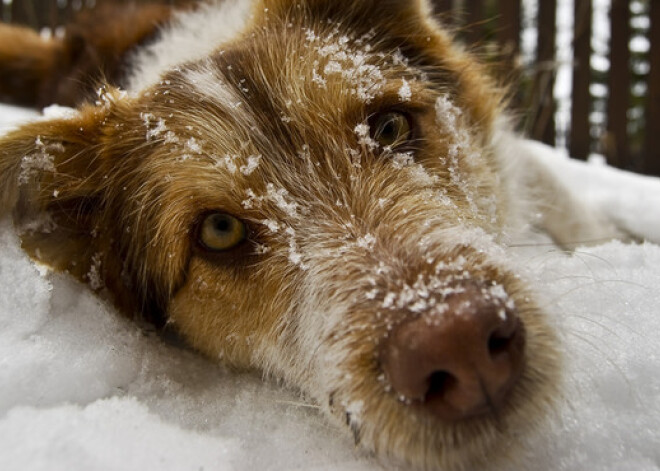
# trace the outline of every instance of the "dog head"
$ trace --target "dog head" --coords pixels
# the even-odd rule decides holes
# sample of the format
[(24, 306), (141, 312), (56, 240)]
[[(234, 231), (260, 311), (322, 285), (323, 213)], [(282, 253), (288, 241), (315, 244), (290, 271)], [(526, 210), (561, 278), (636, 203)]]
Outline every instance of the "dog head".
[(503, 451), (542, 417), (554, 394), (558, 365), (555, 335), (524, 285), (512, 271), (497, 239), (508, 220), (508, 205), (492, 143), (502, 97), (475, 60), (460, 50), (431, 18), (425, 1), (383, 1), (265, 0), (257, 4), (243, 32), (206, 57), (172, 68), (152, 87), (127, 94), (108, 87), (100, 90), (98, 104), (85, 106), (69, 117), (30, 124), (5, 137), (0, 146), (1, 201), (5, 209), (12, 208), (26, 250), (35, 258), (74, 275), (95, 290), (109, 293), (123, 311), (173, 326), (198, 350), (234, 367), (259, 369), (298, 387), (351, 429), (356, 440), (377, 453), (422, 468), (461, 468), (508, 454)]

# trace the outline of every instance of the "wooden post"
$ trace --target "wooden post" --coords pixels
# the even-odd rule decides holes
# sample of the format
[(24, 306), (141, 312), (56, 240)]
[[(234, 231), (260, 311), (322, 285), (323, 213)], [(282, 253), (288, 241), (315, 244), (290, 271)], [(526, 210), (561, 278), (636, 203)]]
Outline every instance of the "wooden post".
[(650, 70), (648, 78), (648, 93), (647, 98), (645, 136), (644, 155), (644, 173), (657, 176), (660, 176), (660, 3), (656, 0), (650, 1), (650, 13), (651, 27), (649, 36), (651, 45), (649, 54)]
[(24, 25), (31, 25), (30, 16), (30, 5), (26, 2), (14, 0), (11, 5), (11, 13), (12, 23)]
[(9, 23), (11, 20), (11, 5), (9, 4), (5, 4), (4, 2), (0, 2), (0, 19), (2, 22)]
[(523, 94), (520, 85), (521, 81), (520, 52), (521, 28), (521, 0), (506, 0), (498, 2), (500, 14), (497, 27), (497, 40), (500, 46), (501, 75), (504, 77), (505, 83), (512, 85), (509, 91), (509, 106), (516, 112), (522, 108)]
[(447, 11), (449, 11), (453, 9), (453, 0), (433, 0), (432, 2), (435, 14), (441, 14)]
[(465, 0), (465, 23), (466, 39), (469, 44), (474, 44), (482, 42), (484, 38), (483, 28), (484, 10), (483, 0)]
[(12, 22), (29, 26), (36, 29), (40, 29), (44, 27), (52, 27), (53, 23), (53, 8), (57, 8), (56, 0), (13, 0), (11, 7), (11, 12)]
[(537, 64), (538, 71), (535, 80), (533, 91), (536, 95), (536, 101), (539, 107), (532, 130), (532, 137), (553, 146), (555, 145), (555, 114), (556, 106), (554, 96), (554, 91), (556, 68), (556, 18), (557, 4), (556, 0), (544, 0), (539, 2), (538, 29)]
[(628, 121), (628, 111), (630, 103), (631, 78), (629, 45), (631, 32), (630, 25), (630, 7), (629, 0), (613, 0), (610, 12), (611, 30), (610, 48), (609, 93), (607, 109), (607, 128), (606, 151), (608, 163), (619, 168), (628, 168), (631, 163), (630, 158), (627, 127)]
[(521, 16), (521, 0), (505, 0), (499, 2), (500, 18), (498, 32), (498, 39), (506, 57), (510, 58), (514, 58), (518, 55), (520, 48)]
[(574, 36), (573, 49), (574, 53), (573, 76), (572, 105), (571, 115), (570, 156), (584, 160), (589, 156), (591, 142), (589, 117), (591, 106), (590, 86), (591, 82), (591, 70), (590, 61), (591, 55), (592, 17), (593, 13), (592, 0), (581, 0), (575, 2), (574, 15)]
[(449, 25), (453, 24), (454, 20), (454, 16), (453, 9), (454, 9), (453, 0), (433, 0), (432, 2), (434, 10), (434, 14), (445, 24)]

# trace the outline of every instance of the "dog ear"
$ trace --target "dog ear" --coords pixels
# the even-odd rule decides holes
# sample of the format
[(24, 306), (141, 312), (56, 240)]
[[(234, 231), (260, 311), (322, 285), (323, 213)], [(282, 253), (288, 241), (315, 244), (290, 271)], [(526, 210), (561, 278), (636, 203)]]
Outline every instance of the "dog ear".
[(59, 270), (71, 272), (76, 277), (89, 283), (94, 287), (96, 283), (90, 270), (98, 245), (94, 232), (101, 196), (102, 176), (99, 164), (99, 153), (102, 148), (104, 122), (112, 108), (106, 104), (102, 106), (87, 105), (65, 117), (30, 123), (12, 132), (0, 139), (0, 215), (13, 211), (14, 221), (20, 233), (24, 249), (33, 257)]
[[(137, 229), (130, 231), (130, 225), (141, 219), (127, 205), (144, 181), (134, 177), (148, 151), (139, 104), (114, 89), (101, 94), (101, 104), (84, 106), (65, 117), (30, 123), (0, 139), (0, 216), (11, 212), (25, 251), (33, 258), (59, 271), (68, 272), (93, 290), (108, 293), (119, 309), (130, 316), (137, 315), (157, 325), (162, 325), (165, 302), (174, 282), (181, 273), (182, 256), (177, 266), (162, 250), (152, 247), (144, 240), (151, 235)], [(151, 263), (142, 263), (150, 256)]]

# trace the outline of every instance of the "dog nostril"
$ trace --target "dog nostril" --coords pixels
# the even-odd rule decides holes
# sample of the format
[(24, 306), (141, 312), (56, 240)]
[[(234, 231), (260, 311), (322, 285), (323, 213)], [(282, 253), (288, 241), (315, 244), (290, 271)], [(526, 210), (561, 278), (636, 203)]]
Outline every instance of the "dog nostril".
[(446, 391), (454, 386), (457, 381), (455, 377), (446, 371), (434, 371), (429, 378), (429, 386), (424, 399), (426, 402), (440, 399), (445, 395)]
[(509, 335), (502, 335), (496, 332), (490, 335), (488, 342), (488, 348), (489, 352), (493, 357), (500, 354), (505, 353), (509, 350), (510, 346), (512, 343), (515, 332)]

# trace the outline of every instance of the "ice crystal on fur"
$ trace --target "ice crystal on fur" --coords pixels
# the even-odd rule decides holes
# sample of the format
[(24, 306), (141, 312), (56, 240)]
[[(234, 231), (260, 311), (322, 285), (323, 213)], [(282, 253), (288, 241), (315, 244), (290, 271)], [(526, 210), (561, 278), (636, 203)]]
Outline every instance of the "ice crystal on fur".
[(217, 156), (212, 156), (215, 163), (215, 166), (219, 168), (223, 168), (227, 170), (232, 174), (238, 172), (238, 165), (235, 163), (239, 156), (233, 155), (229, 155), (227, 154), (221, 157)]
[[(461, 173), (459, 161), (466, 166), (474, 166), (479, 156), (474, 150), (471, 133), (463, 123), (463, 111), (453, 103), (446, 94), (437, 98), (435, 103), (436, 121), (442, 133), (447, 136), (449, 146), (447, 155), (441, 157), (441, 161), (445, 164), (449, 172), (451, 182), (458, 188), (463, 191), (471, 212), (476, 216), (484, 218), (483, 213), (479, 211), (474, 197), (480, 193), (472, 187), (474, 183), (464, 177)], [(481, 195), (481, 202), (488, 214), (486, 217), (491, 221), (495, 221), (496, 217), (492, 195)]]
[(399, 169), (410, 166), (414, 164), (414, 158), (412, 152), (406, 152), (404, 153), (398, 152), (392, 154), (391, 159), (394, 166)]
[(191, 137), (185, 142), (184, 147), (184, 149), (186, 153), (190, 153), (194, 154), (199, 155), (203, 153), (203, 150), (201, 145), (197, 139), (193, 137)]
[(407, 80), (403, 77), (401, 86), (399, 89), (398, 94), (400, 101), (404, 102), (409, 101), (411, 100), (412, 96), (412, 91), (410, 85)]
[(157, 125), (153, 129), (149, 129), (146, 134), (147, 140), (148, 141), (152, 140), (153, 138), (158, 137), (167, 131), (166, 123), (163, 119), (159, 119)]
[(97, 253), (92, 256), (92, 263), (88, 272), (87, 277), (90, 286), (93, 290), (97, 290), (103, 287), (103, 283), (101, 273), (101, 261), (102, 253)]
[(285, 233), (288, 237), (289, 245), (289, 254), (288, 258), (291, 263), (298, 266), (303, 270), (309, 270), (309, 265), (304, 262), (303, 257), (299, 250), (298, 244), (296, 240), (296, 234), (295, 230), (291, 227), (286, 227)]
[(239, 168), (242, 174), (247, 176), (251, 174), (257, 169), (261, 160), (262, 156), (260, 155), (252, 155), (247, 158), (247, 163)]
[(358, 238), (357, 241), (357, 246), (368, 250), (372, 250), (376, 242), (376, 238), (371, 234), (367, 234)]
[(39, 135), (35, 140), (35, 152), (25, 155), (21, 161), (21, 171), (19, 175), (19, 184), (26, 184), (30, 178), (43, 171), (51, 172), (55, 172), (54, 156), (51, 152), (64, 153), (64, 146), (60, 143), (45, 143)]
[(456, 107), (447, 96), (441, 96), (437, 98), (435, 105), (436, 113), (436, 121), (446, 135), (451, 136), (451, 140), (448, 155), (444, 157), (448, 166), (453, 181), (456, 183), (461, 180), (458, 174), (458, 159), (461, 153), (470, 149), (470, 139), (468, 131), (461, 126), (459, 122), (462, 115), (460, 108)]
[(320, 66), (316, 61), (312, 81), (325, 88), (328, 78), (336, 76), (343, 79), (343, 83), (351, 86), (350, 93), (362, 101), (368, 103), (381, 94), (386, 81), (380, 68), (376, 63), (383, 59), (370, 52), (370, 47), (364, 43), (367, 36), (354, 41), (346, 35), (338, 35), (335, 30), (324, 37), (319, 36), (314, 31), (306, 30), (306, 38), (309, 43), (313, 44), (318, 55), (327, 61), (323, 67), (322, 74), (315, 68)]
[(272, 233), (276, 233), (280, 230), (280, 226), (278, 222), (271, 219), (264, 219), (266, 220), (262, 220), (262, 224), (264, 224)]
[(370, 126), (365, 123), (361, 123), (355, 126), (354, 131), (358, 138), (358, 143), (366, 147), (370, 150), (374, 150), (379, 147), (378, 143), (370, 137)]
[(272, 201), (288, 216), (294, 218), (298, 218), (298, 210), (300, 205), (296, 202), (292, 201), (287, 190), (283, 188), (276, 188), (271, 182), (267, 186), (267, 196)]

